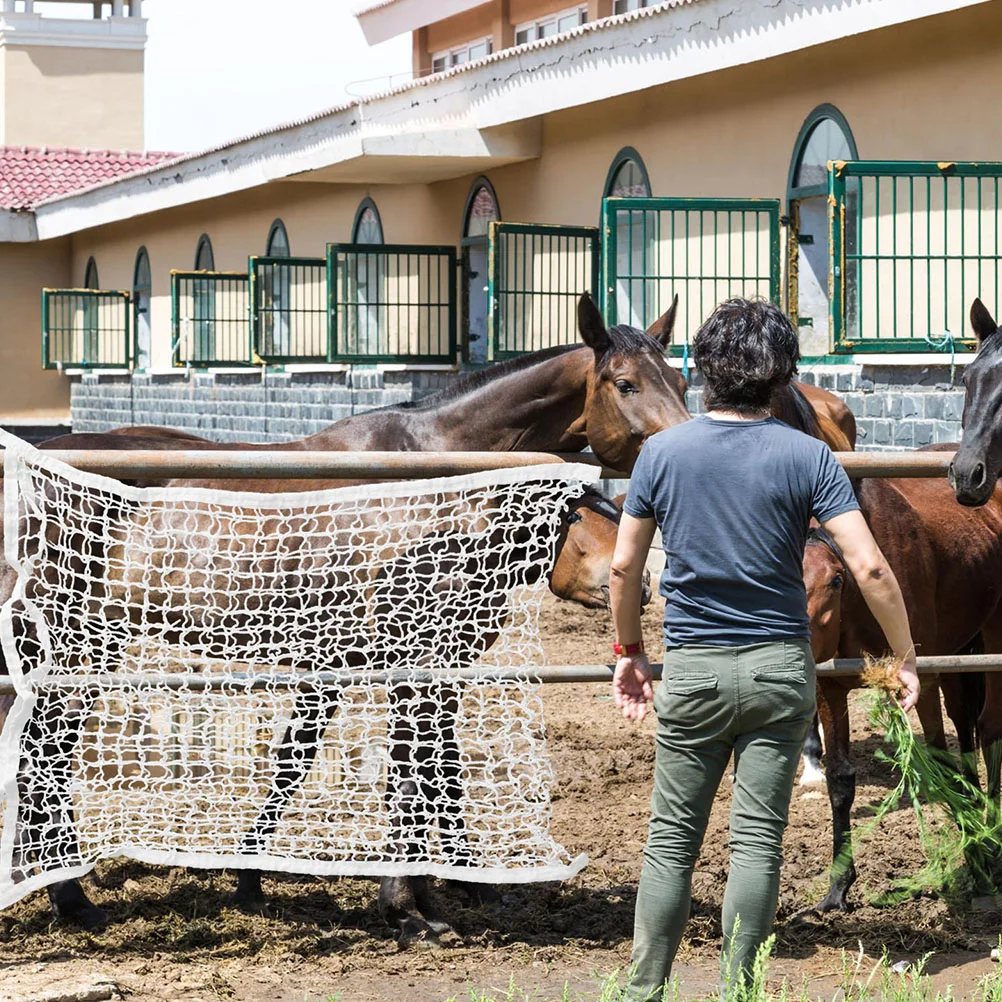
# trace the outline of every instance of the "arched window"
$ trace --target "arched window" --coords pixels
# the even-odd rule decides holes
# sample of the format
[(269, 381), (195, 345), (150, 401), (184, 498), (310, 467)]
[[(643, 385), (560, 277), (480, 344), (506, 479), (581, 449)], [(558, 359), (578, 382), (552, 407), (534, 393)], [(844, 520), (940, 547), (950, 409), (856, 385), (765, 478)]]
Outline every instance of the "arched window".
[(135, 336), (135, 363), (137, 368), (144, 369), (151, 365), (151, 320), (150, 316), (152, 283), (149, 257), (146, 247), (141, 247), (137, 253), (134, 268), (132, 295), (134, 315), (133, 320)]
[[(642, 329), (646, 329), (657, 283), (645, 281), (652, 261), (657, 221), (657, 214), (638, 210), (616, 212), (616, 321)], [(651, 188), (648, 174), (640, 154), (632, 147), (624, 147), (615, 157), (607, 174), (604, 195), (613, 198), (651, 198)]]
[[(368, 354), (377, 352), (381, 322), (386, 320), (383, 289), (385, 284), (385, 257), (379, 253), (359, 253), (353, 255), (354, 269), (348, 276), (348, 291), (355, 308), (349, 314), (349, 321), (354, 324), (354, 331), (349, 332), (360, 353)], [(367, 197), (362, 200), (357, 209), (352, 229), (352, 243), (366, 245), (382, 245), (384, 241), (381, 219), (377, 207), (371, 198)]]
[(384, 240), (381, 218), (373, 199), (366, 197), (360, 204), (356, 213), (352, 233), (352, 242), (363, 244), (382, 244)]
[(276, 219), (272, 224), (269, 232), (266, 247), (266, 257), (290, 257), (290, 247), (286, 229), (281, 219)]
[(604, 193), (606, 197), (651, 197), (651, 188), (648, 173), (640, 155), (633, 147), (624, 147), (615, 157), (607, 175)]
[[(99, 332), (100, 318), (97, 297), (83, 297), (83, 304), (82, 357), (84, 362), (93, 364), (97, 362), (100, 356), (100, 336)], [(100, 286), (97, 267), (95, 259), (92, 255), (88, 260), (85, 270), (84, 288), (91, 290), (98, 290)]]
[[(814, 109), (803, 123), (795, 143), (788, 176), (788, 257), (787, 310), (800, 331), (802, 355), (825, 355), (830, 349), (829, 301), (828, 171), (828, 161), (858, 159), (858, 151), (848, 123), (839, 110), (828, 103)], [(858, 277), (856, 263), (848, 262), (845, 271), (846, 336), (855, 336), (858, 331), (857, 302)], [(854, 211), (846, 211), (845, 249), (855, 251), (858, 222)], [(859, 205), (855, 189), (859, 181), (851, 178), (847, 185), (847, 210)]]
[(210, 239), (207, 234), (202, 234), (199, 239), (197, 245), (194, 266), (195, 270), (204, 270), (209, 271), (214, 270), (214, 257)]
[(464, 350), (467, 361), (481, 363), (488, 362), (488, 232), (490, 223), (501, 218), (495, 190), (488, 179), (481, 177), (476, 179), (471, 187), (464, 212), (462, 237), (463, 295), (463, 312)]
[[(215, 288), (211, 281), (199, 279), (193, 282), (193, 358), (201, 360), (212, 360), (215, 356)], [(195, 271), (214, 271), (214, 257), (211, 242), (207, 234), (202, 234), (198, 241), (195, 258)]]

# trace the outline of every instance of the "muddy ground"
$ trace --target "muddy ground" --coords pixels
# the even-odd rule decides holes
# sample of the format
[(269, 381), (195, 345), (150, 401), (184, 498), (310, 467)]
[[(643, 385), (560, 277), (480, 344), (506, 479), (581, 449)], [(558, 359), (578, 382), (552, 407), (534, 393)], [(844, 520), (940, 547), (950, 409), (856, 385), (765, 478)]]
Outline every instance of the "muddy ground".
[[(571, 882), (506, 888), (501, 905), (475, 908), (459, 894), (440, 888), (440, 897), (458, 932), (454, 942), (442, 949), (401, 952), (376, 912), (376, 883), (357, 879), (272, 878), (264, 883), (273, 907), (268, 916), (246, 916), (228, 905), (235, 880), (229, 873), (160, 869), (129, 862), (102, 863), (86, 883), (111, 920), (104, 931), (90, 935), (52, 924), (46, 898), (41, 892), (0, 914), (0, 999), (30, 1002), (127, 997), (138, 1002), (228, 999), (275, 1002), (391, 1000), (438, 1002), (454, 996), (469, 999), (469, 988), (504, 990), (510, 978), (542, 999), (558, 998), (565, 980), (579, 991), (628, 961), (635, 890), (641, 862), (653, 758), (653, 721), (634, 728), (616, 716), (605, 685), (558, 685), (545, 691), (549, 743), (557, 775), (553, 812), (553, 833), (572, 854), (587, 853), (590, 865)], [(806, 977), (818, 996), (831, 998), (842, 966), (841, 950), (864, 953), (864, 974), (886, 947), (893, 961), (934, 953), (929, 967), (937, 982), (966, 993), (992, 966), (987, 956), (1002, 930), (1000, 915), (952, 908), (936, 897), (914, 897), (892, 907), (877, 907), (872, 900), (922, 865), (915, 821), (909, 810), (898, 811), (858, 850), (859, 881), (851, 895), (857, 908), (850, 914), (794, 921), (795, 914), (822, 897), (830, 851), (829, 809), (824, 787), (797, 787), (787, 841), (774, 972), (799, 984)], [(726, 875), (726, 829), (731, 793), (726, 783), (720, 791), (695, 879), (693, 913), (678, 965), (686, 998), (698, 998), (712, 989), (719, 942), (719, 911)], [(608, 617), (552, 601), (544, 612), (547, 653), (552, 664), (605, 662), (612, 632)], [(862, 820), (893, 783), (891, 771), (873, 759), (878, 743), (857, 700), (854, 712), (854, 749), (859, 768), (856, 818)], [(658, 614), (652, 607), (646, 617), (649, 648), (658, 647)]]

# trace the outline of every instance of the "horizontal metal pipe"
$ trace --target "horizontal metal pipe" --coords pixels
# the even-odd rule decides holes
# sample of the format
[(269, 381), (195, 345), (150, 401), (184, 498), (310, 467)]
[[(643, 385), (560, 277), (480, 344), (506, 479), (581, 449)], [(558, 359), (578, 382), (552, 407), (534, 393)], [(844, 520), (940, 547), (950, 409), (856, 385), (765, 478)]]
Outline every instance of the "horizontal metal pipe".
[[(224, 478), (271, 479), (400, 479), (460, 475), (487, 470), (567, 462), (601, 465), (591, 453), (503, 452), (349, 452), (196, 450), (172, 451), (144, 450), (59, 450), (45, 453), (78, 469), (117, 478)], [(918, 453), (847, 452), (835, 454), (851, 477), (933, 477), (945, 475), (953, 454), (942, 452)], [(602, 476), (620, 479), (624, 474), (604, 467)]]
[[(96, 673), (50, 677), (38, 685), (40, 689), (66, 688), (71, 689), (93, 688), (102, 690), (163, 688), (202, 691), (279, 689), (341, 687), (357, 684), (445, 684), (449, 682), (534, 681), (545, 683), (599, 683), (612, 681), (614, 665), (549, 665), (533, 670), (527, 669), (493, 670), (469, 669), (451, 672), (437, 671), (368, 671), (355, 669), (338, 672), (235, 672), (134, 674)], [(1002, 654), (921, 657), (917, 662), (920, 675), (949, 674), (1002, 671)], [(817, 665), (817, 675), (827, 677), (853, 677), (859, 675), (864, 665), (863, 659), (838, 659)], [(0, 695), (13, 695), (15, 691), (12, 683), (5, 677), (0, 683)], [(651, 667), (655, 679), (661, 679), (663, 664), (654, 662)]]

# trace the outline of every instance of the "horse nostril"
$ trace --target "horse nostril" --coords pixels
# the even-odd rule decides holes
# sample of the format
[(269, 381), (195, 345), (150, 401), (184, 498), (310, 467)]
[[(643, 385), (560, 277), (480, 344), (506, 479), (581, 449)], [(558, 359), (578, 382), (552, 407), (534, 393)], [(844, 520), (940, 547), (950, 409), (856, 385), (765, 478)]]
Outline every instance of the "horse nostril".
[(954, 465), (951, 461), (949, 465), (947, 473), (947, 479), (951, 489), (956, 490), (956, 477)]
[(972, 486), (976, 489), (980, 488), (984, 485), (986, 477), (985, 466), (981, 463), (977, 463), (972, 472)]

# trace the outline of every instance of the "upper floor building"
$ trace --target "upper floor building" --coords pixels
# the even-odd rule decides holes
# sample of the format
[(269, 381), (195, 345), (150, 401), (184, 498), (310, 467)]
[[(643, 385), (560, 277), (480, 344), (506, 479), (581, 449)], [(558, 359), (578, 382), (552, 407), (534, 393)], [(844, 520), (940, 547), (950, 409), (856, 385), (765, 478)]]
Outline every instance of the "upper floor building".
[(451, 0), (381, 0), (363, 6), (356, 14), (368, 41), (373, 44), (410, 32), (413, 38), (412, 68), (415, 78), (441, 72), (511, 48), (562, 34), (589, 22), (659, 4), (662, 0), (581, 0), (573, 4), (564, 0)]

